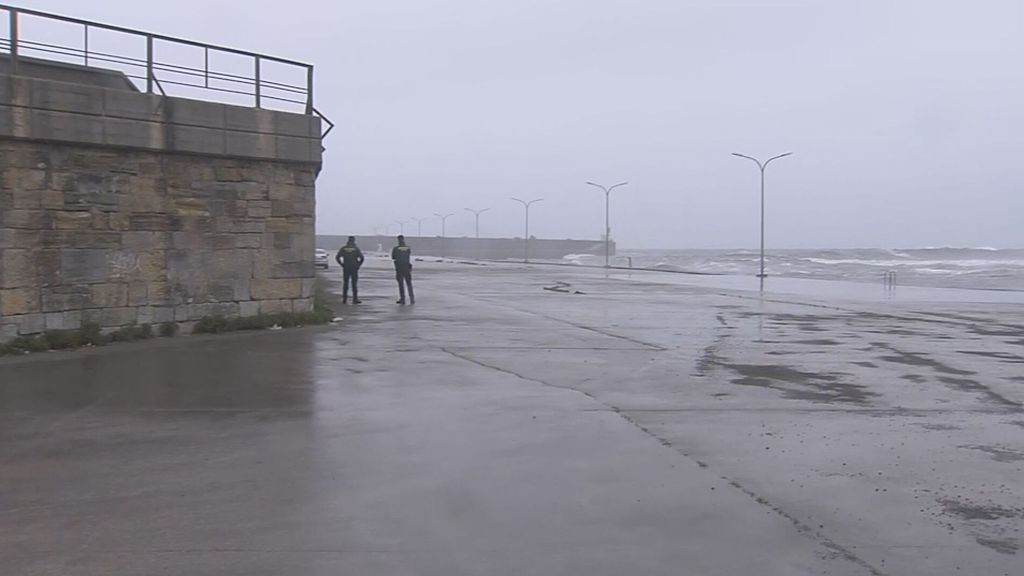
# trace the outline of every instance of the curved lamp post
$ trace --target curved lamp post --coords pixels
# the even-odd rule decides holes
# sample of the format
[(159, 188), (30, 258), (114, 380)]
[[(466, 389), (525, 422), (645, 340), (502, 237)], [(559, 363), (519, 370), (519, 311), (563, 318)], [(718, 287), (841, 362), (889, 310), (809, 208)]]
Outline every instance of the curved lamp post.
[(441, 237), (442, 239), (446, 237), (446, 221), (449, 217), (454, 216), (454, 213), (445, 214), (435, 213), (433, 214), (441, 219), (442, 225), (442, 230)]
[(747, 159), (754, 162), (758, 167), (761, 177), (761, 204), (760, 233), (760, 272), (758, 276), (760, 280), (760, 290), (764, 291), (765, 271), (765, 171), (771, 162), (791, 155), (791, 151), (771, 158), (763, 162), (753, 157), (737, 153), (733, 153), (734, 156)]
[(543, 201), (543, 199), (539, 198), (527, 201), (512, 197), (511, 199), (523, 205), (525, 210), (525, 225), (524, 248), (524, 263), (529, 263), (529, 210), (531, 205), (538, 202)]
[(474, 214), (475, 218), (475, 234), (477, 239), (481, 238), (480, 237), (479, 224), (481, 214), (491, 210), (491, 208), (476, 210), (469, 208), (465, 208), (465, 210)]
[(430, 217), (423, 218), (411, 217), (411, 220), (417, 222), (418, 227), (417, 228), (417, 236), (422, 237), (422, 225), (423, 221), (428, 220)]
[(606, 198), (606, 216), (605, 239), (605, 266), (606, 268), (610, 266), (610, 194), (614, 189), (627, 185), (629, 182), (624, 182), (608, 187), (603, 186), (603, 185), (588, 181), (587, 184), (598, 188), (604, 191)]

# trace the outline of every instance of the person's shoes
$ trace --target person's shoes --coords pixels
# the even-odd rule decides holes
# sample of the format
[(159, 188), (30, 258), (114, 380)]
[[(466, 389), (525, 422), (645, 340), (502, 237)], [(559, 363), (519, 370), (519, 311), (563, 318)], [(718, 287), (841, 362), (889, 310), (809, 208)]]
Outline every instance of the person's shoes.
[(401, 299), (396, 301), (396, 304), (403, 305), (405, 304), (405, 300), (404, 300)]
[(361, 304), (362, 302), (362, 301), (358, 299), (354, 299), (353, 302), (355, 304)]
[(343, 305), (347, 305), (348, 301), (347, 302), (347, 298), (343, 298), (342, 303)]
[(415, 299), (411, 299), (410, 302), (411, 305), (414, 305), (415, 303)]

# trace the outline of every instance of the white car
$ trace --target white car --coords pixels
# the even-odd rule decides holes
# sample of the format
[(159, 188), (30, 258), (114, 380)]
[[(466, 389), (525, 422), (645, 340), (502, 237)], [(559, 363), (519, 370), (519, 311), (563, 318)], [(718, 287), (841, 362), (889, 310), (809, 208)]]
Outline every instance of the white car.
[(330, 255), (328, 251), (321, 249), (316, 249), (314, 258), (314, 262), (315, 268), (324, 270), (329, 269)]

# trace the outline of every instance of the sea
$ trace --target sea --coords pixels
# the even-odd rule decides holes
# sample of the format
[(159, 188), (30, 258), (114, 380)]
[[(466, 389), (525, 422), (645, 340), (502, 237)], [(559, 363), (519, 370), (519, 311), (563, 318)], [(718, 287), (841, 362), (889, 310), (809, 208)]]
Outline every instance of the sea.
[[(887, 277), (897, 285), (978, 290), (1024, 291), (1024, 249), (936, 247), (899, 249), (806, 249), (771, 250), (766, 253), (766, 274), (771, 277), (831, 280), (867, 283), (883, 285)], [(640, 268), (670, 272), (736, 276), (753, 276), (759, 273), (760, 257), (758, 250), (677, 249), (659, 250), (636, 250), (622, 249), (612, 260), (612, 266)], [(574, 254), (564, 257), (563, 263), (583, 265), (604, 265), (604, 256)]]

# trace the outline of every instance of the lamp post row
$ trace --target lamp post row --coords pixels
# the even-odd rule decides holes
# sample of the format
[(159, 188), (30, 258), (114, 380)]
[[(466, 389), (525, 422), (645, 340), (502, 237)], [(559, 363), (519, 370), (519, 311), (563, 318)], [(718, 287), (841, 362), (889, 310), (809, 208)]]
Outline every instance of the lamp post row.
[[(779, 159), (791, 156), (791, 151), (770, 158), (762, 162), (757, 158), (734, 152), (734, 156), (750, 160), (756, 164), (760, 173), (760, 265), (758, 277), (760, 281), (760, 289), (764, 291), (765, 271), (765, 172), (770, 163)], [(609, 186), (589, 181), (587, 185), (595, 187), (603, 191), (605, 195), (605, 267), (610, 267), (611, 237), (610, 212), (610, 198), (611, 192), (618, 188), (628, 185), (628, 181)], [(527, 201), (514, 197), (510, 199), (523, 205), (525, 213), (524, 248), (524, 262), (529, 262), (529, 217), (530, 207), (535, 203), (543, 201), (543, 197)], [(463, 209), (473, 214), (475, 218), (475, 238), (480, 239), (480, 216), (492, 208), (477, 209), (465, 208)], [(445, 214), (435, 213), (435, 216), (441, 219), (442, 227), (442, 238), (446, 237), (446, 221), (453, 213)], [(418, 223), (418, 235), (422, 236), (422, 221), (429, 219), (412, 217)], [(396, 221), (404, 235), (404, 225), (410, 221), (404, 220)]]

